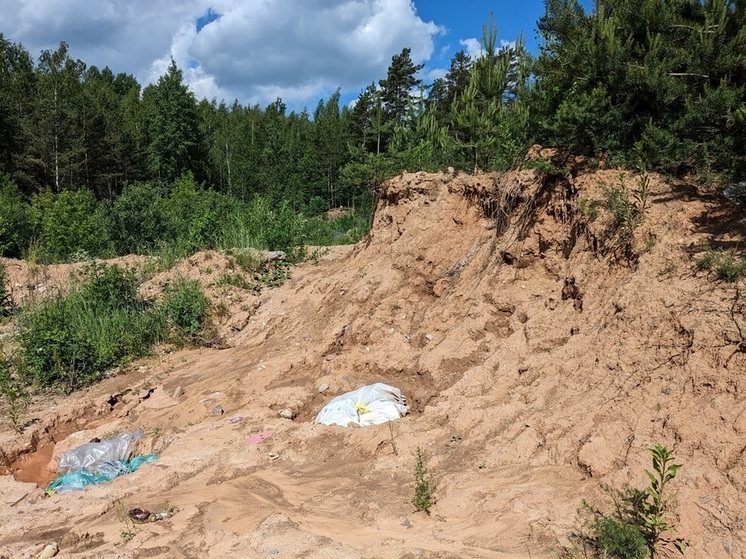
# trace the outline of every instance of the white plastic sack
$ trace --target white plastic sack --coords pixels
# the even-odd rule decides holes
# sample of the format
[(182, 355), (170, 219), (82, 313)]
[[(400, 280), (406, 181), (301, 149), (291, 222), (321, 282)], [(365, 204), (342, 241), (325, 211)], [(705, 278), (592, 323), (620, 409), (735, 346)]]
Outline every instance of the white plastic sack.
[(141, 432), (138, 430), (134, 432), (124, 433), (111, 439), (96, 443), (88, 443), (66, 452), (60, 458), (58, 464), (58, 474), (62, 475), (82, 469), (96, 471), (97, 467), (116, 460), (127, 460), (134, 450), (138, 441), (141, 437)]
[(363, 426), (375, 425), (398, 419), (408, 413), (406, 400), (399, 389), (382, 383), (377, 383), (372, 385), (364, 386), (354, 391), (337, 396), (324, 406), (315, 419), (315, 423), (345, 426), (352, 424)]

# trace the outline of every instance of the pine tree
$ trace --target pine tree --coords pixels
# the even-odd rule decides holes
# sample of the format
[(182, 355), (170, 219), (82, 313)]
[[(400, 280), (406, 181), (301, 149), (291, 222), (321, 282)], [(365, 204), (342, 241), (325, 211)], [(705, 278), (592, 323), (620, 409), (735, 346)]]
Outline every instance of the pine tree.
[(147, 104), (147, 127), (149, 139), (147, 154), (149, 167), (154, 176), (162, 180), (173, 181), (184, 173), (196, 170), (199, 162), (197, 155), (199, 146), (199, 133), (195, 97), (183, 83), (183, 74), (172, 59), (167, 73), (158, 80), (157, 84), (145, 89), (143, 102)]
[(26, 188), (30, 185), (29, 164), (27, 153), (29, 137), (29, 115), (31, 114), (34, 85), (33, 63), (29, 54), (21, 45), (9, 42), (0, 32), (0, 173), (6, 173)]
[(746, 53), (744, 49), (744, 0), (681, 0), (674, 2), (655, 0), (598, 0), (595, 13), (586, 14), (576, 0), (547, 0), (545, 16), (538, 23), (544, 42), (536, 67), (536, 83), (530, 99), (542, 141), (563, 144), (588, 153), (610, 152), (623, 157), (634, 158), (634, 144), (640, 142), (651, 164), (675, 172), (745, 166), (744, 127), (732, 118), (746, 98)]
[(411, 48), (404, 48), (401, 53), (393, 56), (387, 72), (387, 77), (379, 82), (381, 89), (381, 98), (385, 112), (386, 120), (399, 123), (404, 122), (414, 90), (420, 86), (423, 81), (415, 76), (424, 66), (423, 64), (415, 65), (411, 58)]

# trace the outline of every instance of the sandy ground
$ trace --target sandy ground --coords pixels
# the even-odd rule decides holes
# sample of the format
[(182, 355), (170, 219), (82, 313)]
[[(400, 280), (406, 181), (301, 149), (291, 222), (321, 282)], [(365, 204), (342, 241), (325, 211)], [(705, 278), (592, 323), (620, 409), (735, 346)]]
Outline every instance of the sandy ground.
[[(220, 340), (216, 347), (168, 352), (134, 364), (91, 389), (66, 396), (39, 395), (25, 417), (28, 425), (21, 435), (0, 427), (0, 465), (18, 478), (43, 483), (54, 476), (56, 456), (89, 440), (139, 428), (145, 432), (142, 451), (158, 450), (161, 458), (134, 473), (82, 492), (45, 497), (37, 484), (0, 475), (0, 558), (34, 558), (52, 540), (60, 545), (59, 557), (180, 558), (266, 557), (419, 559), (556, 557), (578, 525), (577, 512), (583, 500), (602, 507), (608, 503), (601, 486), (645, 485), (651, 444), (674, 445), (683, 467), (673, 484), (672, 506), (691, 558), (746, 557), (746, 384), (746, 297), (743, 284), (724, 284), (695, 266), (696, 257), (711, 247), (732, 248), (742, 241), (744, 221), (727, 202), (686, 182), (668, 184), (653, 176), (650, 204), (630, 246), (614, 229), (604, 208), (593, 222), (581, 209), (620, 179), (618, 170), (587, 171), (580, 160), (557, 160), (572, 171), (566, 178), (546, 180), (527, 169), (501, 175), (406, 174), (385, 184), (370, 237), (353, 247), (338, 247), (296, 268), (284, 286), (260, 292), (217, 284), (217, 276), (231, 272), (230, 259), (218, 252), (200, 253), (142, 288), (151, 295), (176, 275), (199, 278), (223, 312), (216, 318)], [(379, 380), (403, 389), (413, 413), (391, 424), (362, 428), (329, 427), (312, 423), (317, 412), (334, 396)], [(6, 261), (16, 298), (65, 287), (69, 266), (29, 271), (24, 262)], [(414, 450), (422, 448), (434, 481), (436, 502), (429, 515), (413, 509)], [(131, 524), (125, 512), (135, 506), (155, 512), (174, 508), (171, 518), (145, 524)], [(273, 436), (255, 446), (245, 440), (261, 430)], [(144, 260), (128, 256), (125, 265), (143, 266)], [(293, 420), (279, 415), (292, 409)]]

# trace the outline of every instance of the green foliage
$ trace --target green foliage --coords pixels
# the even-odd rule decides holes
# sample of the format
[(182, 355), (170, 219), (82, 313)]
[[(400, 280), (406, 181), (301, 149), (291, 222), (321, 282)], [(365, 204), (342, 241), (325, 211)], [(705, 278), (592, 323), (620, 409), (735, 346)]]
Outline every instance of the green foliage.
[(398, 122), (402, 122), (408, 113), (412, 92), (422, 83), (415, 75), (423, 68), (424, 64), (415, 65), (411, 60), (411, 48), (404, 48), (400, 53), (393, 56), (387, 72), (387, 77), (379, 82), (381, 89), (381, 95), (387, 120)]
[(624, 173), (620, 173), (617, 184), (604, 188), (604, 202), (606, 209), (610, 211), (614, 217), (617, 226), (625, 230), (630, 232), (636, 228), (638, 224), (637, 215), (634, 204), (630, 197)]
[(611, 517), (602, 517), (597, 519), (594, 527), (596, 534), (596, 544), (598, 548), (602, 552), (604, 557), (611, 559), (646, 559), (648, 555), (648, 546), (643, 535), (636, 525)]
[(261, 285), (272, 288), (281, 286), (290, 276), (289, 263), (283, 262), (264, 263), (259, 271), (254, 274), (254, 279)]
[(172, 59), (167, 73), (159, 78), (157, 84), (149, 86), (143, 93), (143, 102), (148, 113), (147, 128), (150, 141), (147, 150), (148, 164), (150, 169), (159, 180), (173, 181), (186, 172), (193, 171), (200, 140), (195, 98), (183, 82), (183, 74)]
[(105, 308), (113, 309), (118, 308), (133, 309), (138, 310), (144, 306), (137, 293), (138, 283), (134, 269), (125, 270), (116, 265), (107, 266), (103, 263), (98, 263), (94, 261), (87, 266), (87, 281), (82, 287), (80, 293), (83, 298)]
[(569, 169), (558, 167), (549, 159), (545, 158), (535, 158), (529, 160), (524, 164), (524, 168), (528, 169), (532, 169), (536, 171), (536, 173), (550, 179), (559, 178), (569, 175)]
[(167, 288), (163, 299), (159, 306), (160, 310), (177, 339), (183, 339), (191, 343), (198, 341), (203, 336), (208, 325), (208, 312), (210, 303), (197, 281), (181, 279)]
[(24, 375), (31, 381), (42, 387), (57, 387), (67, 391), (89, 384), (98, 379), (95, 351), (89, 337), (75, 326), (76, 318), (82, 314), (91, 317), (87, 307), (71, 299), (58, 297), (48, 299), (40, 304), (38, 308), (26, 310), (21, 317), (21, 329), (19, 336)]
[(367, 154), (361, 161), (353, 161), (345, 165), (340, 172), (341, 181), (348, 185), (354, 192), (359, 193), (372, 192), (387, 179), (397, 174), (402, 168), (399, 164), (382, 155)]
[(217, 246), (221, 238), (224, 220), (239, 206), (238, 202), (197, 184), (192, 173), (187, 173), (178, 179), (174, 184), (173, 190), (165, 201), (165, 216), (167, 220), (169, 231), (167, 242), (173, 242), (186, 253), (190, 253), (200, 249), (213, 248)]
[(161, 243), (170, 239), (169, 223), (167, 218), (164, 194), (164, 189), (155, 182), (144, 182), (128, 185), (116, 199), (112, 205), (110, 216), (110, 234), (118, 254), (146, 253), (152, 251)]
[(414, 474), (415, 480), (414, 495), (412, 501), (416, 508), (429, 514), (431, 508), (435, 502), (433, 494), (434, 488), (431, 474), (429, 472), (425, 463), (425, 458), (423, 450), (418, 446), (415, 452), (415, 467)]
[(5, 176), (0, 173), (0, 256), (15, 258), (21, 258), (30, 241), (32, 233), (32, 222), (30, 214), (30, 208), (19, 189)]
[(90, 191), (82, 190), (78, 191), (65, 191), (56, 196), (48, 191), (34, 197), (32, 206), (41, 236), (43, 249), (51, 258), (60, 261), (67, 261), (75, 254), (82, 251), (90, 255), (105, 256), (111, 253), (111, 246), (107, 236), (107, 216)]
[(717, 278), (724, 281), (734, 283), (746, 276), (746, 255), (742, 253), (738, 253), (734, 251), (709, 250), (695, 262), (700, 270), (709, 270), (715, 272)]
[(584, 198), (579, 198), (577, 201), (577, 208), (580, 213), (584, 216), (591, 222), (595, 221), (598, 217), (598, 209), (601, 201), (595, 200), (588, 200)]
[(29, 397), (24, 383), (13, 371), (10, 361), (6, 355), (0, 353), (0, 397), (5, 401), (7, 408), (8, 419), (12, 428), (17, 432), (21, 432), (22, 428), (21, 420), (21, 415), (25, 410), (29, 401)]
[(10, 316), (13, 313), (15, 306), (12, 296), (7, 286), (7, 273), (4, 262), (0, 259), (0, 319)]
[(451, 139), (462, 151), (462, 157), (469, 161), (474, 170), (487, 170), (491, 169), (506, 170), (516, 165), (528, 143), (529, 107), (519, 99), (519, 93), (525, 91), (528, 79), (528, 65), (530, 58), (525, 50), (522, 37), (511, 47), (496, 48), (497, 28), (491, 15), (489, 24), (483, 27), (482, 40), (482, 56), (475, 60), (471, 68), (469, 82), (461, 94), (455, 98), (451, 106), (450, 125)]
[(307, 220), (305, 238), (308, 244), (314, 246), (327, 246), (357, 243), (368, 233), (373, 207), (373, 198), (370, 194), (359, 199), (359, 205), (334, 219), (327, 219), (320, 217)]
[(237, 266), (245, 272), (255, 272), (260, 268), (264, 261), (262, 254), (258, 251), (251, 249), (229, 249), (226, 251), (228, 267), (232, 269)]
[(650, 449), (653, 467), (652, 471), (645, 470), (651, 484), (641, 493), (636, 493), (634, 497), (629, 503), (632, 507), (631, 511), (631, 518), (635, 521), (647, 543), (652, 558), (662, 549), (670, 546), (683, 553), (688, 544), (684, 539), (669, 537), (675, 530), (668, 507), (666, 487), (676, 476), (682, 465), (674, 463), (674, 452), (663, 445), (658, 444)]
[(642, 490), (626, 486), (621, 490), (606, 488), (612, 500), (614, 510), (611, 516), (594, 509), (586, 503), (581, 511), (591, 516), (591, 522), (581, 523), (580, 529), (572, 535), (577, 547), (566, 551), (566, 557), (630, 559), (653, 559), (661, 554), (674, 549), (683, 554), (688, 544), (687, 540), (672, 537), (676, 530), (669, 504), (667, 486), (676, 476), (682, 465), (674, 463), (674, 451), (660, 444), (649, 449), (652, 459), (653, 469), (645, 471), (650, 484)]
[(89, 267), (87, 282), (67, 295), (48, 298), (24, 310), (19, 319), (19, 344), (20, 370), (26, 379), (42, 387), (54, 387), (69, 391), (95, 382), (106, 369), (147, 353), (153, 344), (163, 339), (165, 333), (163, 320), (159, 314), (153, 312), (137, 297), (133, 271), (122, 271), (119, 267), (94, 264)]
[(620, 228), (625, 234), (630, 234), (643, 222), (645, 209), (649, 198), (649, 179), (645, 170), (639, 175), (637, 188), (630, 192), (626, 182), (626, 173), (620, 173), (617, 184), (604, 188), (604, 204), (614, 217), (616, 227)]
[(252, 287), (250, 283), (245, 276), (239, 273), (222, 273), (218, 278), (215, 284), (219, 286), (226, 285), (236, 287), (240, 289), (249, 289)]
[(746, 126), (737, 116), (746, 96), (746, 76), (742, 71), (746, 54), (741, 48), (744, 11), (740, 3), (718, 0), (712, 2), (641, 0), (602, 0), (594, 4), (594, 13), (586, 13), (578, 0), (549, 0), (538, 26), (544, 40), (534, 68), (536, 78), (527, 100), (531, 106), (537, 138), (540, 142), (563, 146), (592, 155), (607, 154), (633, 163), (636, 158), (635, 144), (639, 141), (652, 167), (678, 173), (694, 170), (706, 174), (710, 169), (742, 172), (746, 149), (743, 143)]
[(305, 232), (307, 220), (303, 215), (293, 210), (287, 201), (276, 203), (268, 197), (257, 196), (247, 205), (238, 207), (224, 220), (218, 245), (227, 248), (270, 250), (280, 250), (286, 253), (288, 260), (292, 262), (302, 260), (306, 253), (306, 246)]

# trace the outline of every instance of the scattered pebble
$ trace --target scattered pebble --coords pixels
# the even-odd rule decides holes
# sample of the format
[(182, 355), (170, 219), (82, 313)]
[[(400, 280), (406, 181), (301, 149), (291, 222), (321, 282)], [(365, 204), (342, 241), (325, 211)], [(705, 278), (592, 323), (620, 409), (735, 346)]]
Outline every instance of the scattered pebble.
[(212, 409), (211, 415), (214, 416), (219, 416), (224, 414), (224, 409), (219, 404)]
[(329, 385), (325, 383), (324, 383), (319, 386), (318, 391), (319, 393), (323, 393), (329, 389)]
[(289, 408), (286, 408), (279, 411), (279, 415), (284, 418), (287, 419), (292, 420), (295, 416), (294, 412)]
[(172, 397), (175, 399), (177, 399), (184, 395), (184, 390), (181, 386), (177, 386), (174, 391)]

